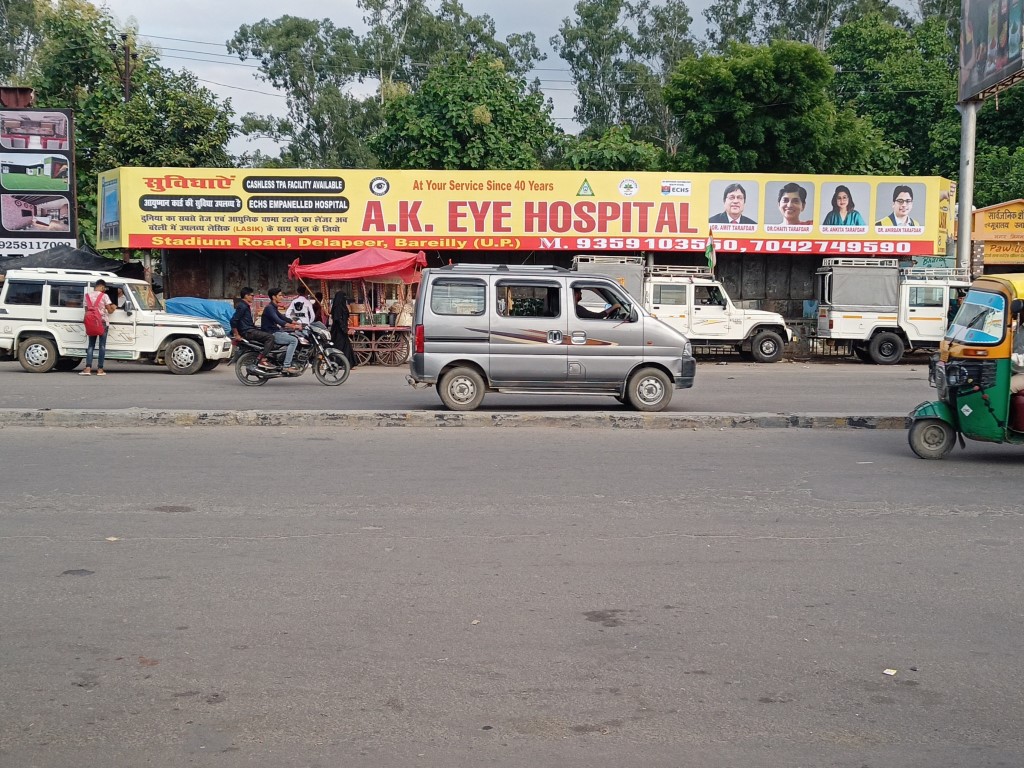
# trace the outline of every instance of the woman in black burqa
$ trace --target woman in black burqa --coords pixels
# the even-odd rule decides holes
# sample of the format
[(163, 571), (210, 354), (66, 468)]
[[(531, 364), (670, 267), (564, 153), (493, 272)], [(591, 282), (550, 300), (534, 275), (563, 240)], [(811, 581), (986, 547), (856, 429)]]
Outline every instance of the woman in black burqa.
[(332, 345), (344, 353), (353, 368), (357, 363), (348, 333), (349, 320), (348, 297), (343, 291), (338, 291), (331, 304), (331, 317), (332, 321), (331, 330)]

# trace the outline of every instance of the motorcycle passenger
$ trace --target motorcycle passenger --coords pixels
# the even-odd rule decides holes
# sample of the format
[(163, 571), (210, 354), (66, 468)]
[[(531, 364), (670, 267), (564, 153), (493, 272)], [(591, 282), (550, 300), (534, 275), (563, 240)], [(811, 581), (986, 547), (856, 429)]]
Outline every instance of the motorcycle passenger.
[(298, 343), (298, 337), (287, 331), (301, 329), (301, 323), (291, 321), (280, 312), (277, 302), (282, 289), (276, 287), (270, 289), (268, 293), (270, 301), (262, 313), (261, 322), (261, 329), (273, 335), (274, 341), (278, 344), (286, 347), (283, 365), (283, 373), (298, 374), (298, 370), (292, 366), (293, 357)]
[(241, 289), (240, 298), (235, 305), (235, 312), (231, 319), (230, 324), (235, 337), (263, 344), (263, 348), (257, 360), (257, 365), (266, 368), (272, 367), (265, 358), (273, 348), (275, 343), (273, 335), (257, 328), (253, 319), (251, 306), (254, 300), (254, 289), (247, 286)]

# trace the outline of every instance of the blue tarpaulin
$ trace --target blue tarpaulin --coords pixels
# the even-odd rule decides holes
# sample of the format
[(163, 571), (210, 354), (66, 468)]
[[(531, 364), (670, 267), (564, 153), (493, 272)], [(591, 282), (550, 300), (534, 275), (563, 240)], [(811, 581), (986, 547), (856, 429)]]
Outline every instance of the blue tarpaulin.
[(189, 297), (168, 298), (165, 302), (168, 313), (196, 316), (216, 320), (221, 324), (227, 334), (231, 333), (230, 321), (234, 313), (233, 304), (223, 301)]

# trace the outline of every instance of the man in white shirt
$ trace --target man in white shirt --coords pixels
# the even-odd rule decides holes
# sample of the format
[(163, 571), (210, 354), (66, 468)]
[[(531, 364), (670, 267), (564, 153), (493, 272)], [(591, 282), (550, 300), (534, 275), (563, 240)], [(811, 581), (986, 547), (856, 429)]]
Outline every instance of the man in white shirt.
[(312, 302), (300, 288), (297, 296), (289, 305), (285, 313), (287, 318), (301, 322), (305, 325), (309, 325), (316, 320)]

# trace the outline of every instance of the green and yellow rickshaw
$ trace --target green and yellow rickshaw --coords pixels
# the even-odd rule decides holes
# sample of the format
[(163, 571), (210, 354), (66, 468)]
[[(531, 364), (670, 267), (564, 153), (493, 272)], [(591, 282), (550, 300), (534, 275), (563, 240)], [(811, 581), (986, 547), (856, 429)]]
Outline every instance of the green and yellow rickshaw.
[(937, 389), (938, 399), (918, 405), (910, 414), (909, 444), (914, 452), (923, 459), (941, 459), (949, 453), (957, 440), (965, 447), (964, 438), (994, 443), (1024, 444), (1024, 393), (1011, 396), (1010, 382), (1014, 372), (1011, 366), (1011, 353), (1023, 351), (1024, 335), (1021, 322), (1024, 317), (1024, 273), (980, 276), (972, 284), (929, 367), (929, 383)]

